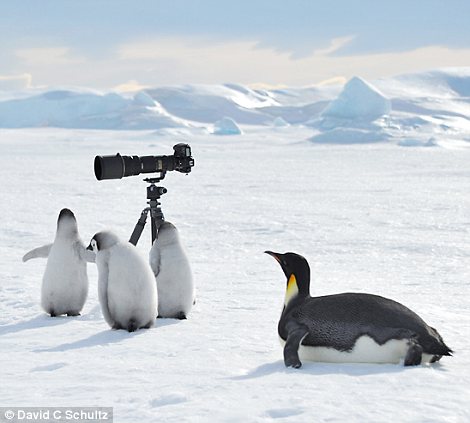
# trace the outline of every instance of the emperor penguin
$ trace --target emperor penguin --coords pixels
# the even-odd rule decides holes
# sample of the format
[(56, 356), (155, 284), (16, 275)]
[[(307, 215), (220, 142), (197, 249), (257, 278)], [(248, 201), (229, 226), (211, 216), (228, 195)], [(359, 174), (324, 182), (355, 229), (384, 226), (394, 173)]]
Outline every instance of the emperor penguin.
[(345, 293), (315, 297), (310, 297), (310, 269), (307, 261), (304, 257), (290, 252), (283, 254), (265, 251), (277, 260), (287, 278), (287, 284), (283, 309), (278, 326), (278, 333), (284, 348), (284, 362), (287, 367), (301, 368), (301, 359), (314, 361), (331, 362), (386, 363), (399, 363), (403, 361), (405, 366), (418, 365), (424, 362), (436, 362), (443, 356), (451, 356), (452, 352), (435, 329), (429, 326), (415, 313), (403, 305), (390, 299), (375, 295), (363, 293)]
[(57, 229), (54, 242), (31, 250), (23, 256), (23, 262), (39, 257), (47, 258), (46, 270), (43, 276), (41, 292), (41, 304), (43, 309), (53, 317), (65, 314), (69, 316), (76, 316), (80, 314), (86, 300), (88, 292), (87, 262), (94, 262), (95, 258), (93, 253), (86, 250), (79, 236), (76, 218), (71, 210), (65, 208), (60, 211), (57, 223)]
[(154, 324), (157, 313), (157, 293), (154, 276), (149, 265), (140, 255), (135, 246), (127, 242), (123, 242), (113, 233), (109, 231), (103, 231), (95, 234), (92, 239), (88, 248), (96, 253), (96, 262), (98, 270), (98, 289), (99, 299), (103, 315), (107, 323), (114, 329), (124, 329), (132, 333), (141, 328), (149, 328)]
[(149, 256), (150, 264), (155, 276), (158, 293), (158, 317), (182, 319), (186, 319), (194, 303), (194, 287), (191, 269), (188, 258), (180, 239), (177, 228), (171, 222), (165, 221), (159, 227), (157, 237), (150, 251)]

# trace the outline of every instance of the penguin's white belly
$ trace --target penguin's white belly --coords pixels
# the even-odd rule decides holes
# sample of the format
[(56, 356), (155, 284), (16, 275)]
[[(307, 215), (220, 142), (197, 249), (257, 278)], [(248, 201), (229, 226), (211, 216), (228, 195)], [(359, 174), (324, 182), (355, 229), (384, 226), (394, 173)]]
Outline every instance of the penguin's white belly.
[[(384, 363), (396, 364), (400, 363), (405, 357), (409, 347), (407, 339), (396, 340), (392, 339), (381, 345), (375, 342), (371, 337), (365, 335), (358, 338), (353, 348), (349, 351), (341, 351), (328, 347), (315, 347), (300, 345), (298, 352), (300, 360), (335, 363), (377, 363), (386, 364)], [(428, 354), (423, 354), (422, 359), (422, 363), (430, 362), (432, 356)], [(285, 341), (279, 338), (282, 346), (284, 347)]]

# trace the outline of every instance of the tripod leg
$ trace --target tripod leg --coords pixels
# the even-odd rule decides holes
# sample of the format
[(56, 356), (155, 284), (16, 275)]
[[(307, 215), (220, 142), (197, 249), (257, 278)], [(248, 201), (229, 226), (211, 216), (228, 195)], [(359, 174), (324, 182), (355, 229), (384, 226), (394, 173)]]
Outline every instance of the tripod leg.
[(157, 237), (159, 228), (164, 221), (164, 218), (162, 213), (160, 211), (160, 214), (156, 217), (151, 216), (152, 234), (152, 246)]
[[(149, 209), (147, 208), (143, 210), (139, 219), (135, 226), (134, 230), (129, 240), (129, 242), (135, 246), (140, 238), (141, 235), (145, 226)], [(153, 227), (152, 229), (152, 234), (153, 232)]]

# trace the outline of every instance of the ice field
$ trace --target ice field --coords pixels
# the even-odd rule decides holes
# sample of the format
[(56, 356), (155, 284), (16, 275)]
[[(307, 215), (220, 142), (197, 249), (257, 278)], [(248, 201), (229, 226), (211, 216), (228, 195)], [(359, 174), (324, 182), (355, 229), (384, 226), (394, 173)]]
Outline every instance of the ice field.
[[(112, 406), (116, 422), (156, 421), (169, 422), (343, 422), (466, 422), (470, 420), (470, 310), (468, 302), (470, 290), (470, 144), (468, 140), (469, 103), (464, 83), (458, 95), (441, 85), (443, 96), (424, 96), (411, 107), (397, 82), (384, 100), (370, 93), (361, 82), (350, 87), (354, 98), (369, 98), (380, 116), (364, 107), (358, 120), (338, 116), (350, 94), (338, 87), (322, 94), (322, 109), (311, 124), (292, 122), (321, 96), (316, 90), (302, 91), (302, 105), (293, 106), (295, 89), (283, 94), (291, 99), (276, 121), (273, 111), (266, 123), (242, 121), (241, 113), (253, 117), (262, 112), (245, 103), (226, 115), (239, 127), (241, 135), (213, 135), (211, 125), (224, 117), (213, 115), (199, 122), (194, 111), (202, 108), (202, 95), (192, 96), (195, 106), (170, 111), (169, 93), (162, 116), (177, 124), (137, 130), (84, 130), (75, 118), (73, 128), (0, 128), (0, 177), (2, 189), (0, 239), (0, 406)], [(66, 206), (76, 214), (81, 238), (87, 244), (95, 232), (108, 227), (127, 240), (147, 202), (144, 175), (98, 182), (93, 174), (93, 158), (104, 154), (149, 155), (173, 154), (172, 145), (189, 142), (196, 165), (188, 176), (170, 171), (161, 184), (169, 190), (161, 199), (164, 216), (178, 227), (194, 271), (197, 301), (187, 321), (159, 319), (154, 328), (131, 333), (110, 330), (102, 317), (98, 301), (96, 265), (88, 264), (90, 292), (81, 316), (50, 318), (40, 309), (40, 288), (46, 260), (38, 259), (23, 263), (20, 258), (30, 249), (53, 241), (58, 212)], [(397, 365), (303, 363), (301, 370), (285, 369), (276, 328), (282, 308), (286, 280), (280, 268), (263, 250), (298, 252), (310, 260), (312, 296), (352, 291), (374, 293), (402, 302), (435, 327), (455, 354), (436, 364), (406, 368)], [(150, 228), (146, 227), (137, 248), (146, 257), (150, 247)], [(409, 82), (405, 82), (426, 91), (432, 84)]]

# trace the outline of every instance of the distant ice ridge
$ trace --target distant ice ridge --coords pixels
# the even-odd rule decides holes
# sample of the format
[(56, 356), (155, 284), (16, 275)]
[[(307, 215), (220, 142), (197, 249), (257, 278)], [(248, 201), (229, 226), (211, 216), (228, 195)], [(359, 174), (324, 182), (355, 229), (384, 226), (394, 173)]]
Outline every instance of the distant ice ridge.
[(274, 127), (286, 127), (290, 126), (288, 122), (281, 117), (278, 117), (274, 119), (273, 124)]
[(369, 83), (358, 77), (354, 77), (348, 81), (343, 90), (337, 98), (330, 102), (320, 115), (324, 118), (331, 118), (351, 120), (373, 121), (381, 117), (390, 113), (391, 109), (391, 103), (389, 99), (384, 96), (381, 92)]
[(374, 121), (390, 114), (391, 110), (391, 101), (376, 88), (369, 83), (358, 77), (352, 77), (345, 85), (338, 97), (329, 103), (321, 113), (319, 118), (312, 120), (311, 125), (319, 129), (320, 133), (312, 137), (310, 141), (321, 143), (352, 144), (385, 141), (390, 137), (384, 132), (383, 127)]
[(58, 91), (49, 91), (42, 94), (27, 98), (15, 99), (0, 102), (0, 127), (7, 128), (46, 127), (99, 129), (152, 129), (177, 127), (187, 125), (184, 121), (167, 113), (162, 107), (149, 96), (143, 92), (138, 93), (132, 98), (126, 98), (116, 93), (101, 94), (93, 92), (62, 90)]
[(453, 144), (466, 147), (470, 144), (470, 67), (439, 70), (398, 76), (393, 78), (368, 81), (355, 76), (344, 85), (273, 89), (257, 89), (235, 84), (213, 85), (186, 85), (145, 89), (132, 96), (116, 93), (100, 93), (95, 91), (71, 89), (50, 91), (38, 94), (32, 89), (16, 92), (0, 91), (0, 128), (49, 127), (103, 129), (150, 129), (171, 128), (192, 132), (214, 128), (209, 132), (226, 134), (241, 133), (239, 125), (243, 125), (245, 133), (250, 131), (250, 125), (268, 127), (274, 130), (289, 130), (290, 126), (300, 125), (312, 128), (312, 142), (353, 144), (385, 141), (403, 146), (448, 146)]
[(218, 121), (214, 124), (214, 129), (213, 134), (216, 135), (238, 135), (242, 133), (242, 131), (234, 120), (228, 117), (224, 117), (224, 118)]

